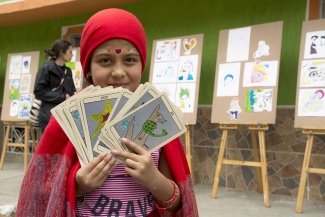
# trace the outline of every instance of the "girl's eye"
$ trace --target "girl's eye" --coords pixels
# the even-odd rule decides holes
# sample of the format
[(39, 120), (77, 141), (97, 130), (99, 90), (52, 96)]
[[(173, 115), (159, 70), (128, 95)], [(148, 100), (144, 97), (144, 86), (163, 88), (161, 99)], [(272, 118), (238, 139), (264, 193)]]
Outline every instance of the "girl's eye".
[(112, 62), (111, 59), (106, 58), (102, 58), (101, 60), (100, 58), (100, 63), (108, 63)]
[(127, 58), (126, 57), (125, 62), (129, 63), (133, 63), (137, 61), (136, 60), (132, 58)]

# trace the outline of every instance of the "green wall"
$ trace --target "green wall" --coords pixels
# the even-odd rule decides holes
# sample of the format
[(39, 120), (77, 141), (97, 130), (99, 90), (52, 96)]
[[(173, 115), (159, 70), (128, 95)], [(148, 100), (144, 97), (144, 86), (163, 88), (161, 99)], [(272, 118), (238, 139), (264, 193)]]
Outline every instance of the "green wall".
[[(166, 0), (162, 1), (150, 0), (121, 7), (133, 13), (140, 19), (147, 33), (148, 49), (148, 57), (147, 66), (141, 82), (147, 82), (149, 78), (150, 59), (153, 40), (181, 36), (204, 33), (204, 42), (201, 69), (201, 74), (199, 98), (199, 104), (204, 104), (211, 105), (212, 101), (216, 61), (218, 36), (220, 30), (242, 27), (271, 22), (283, 20), (284, 24), (281, 55), (278, 100), (277, 105), (294, 105), (297, 79), (300, 38), (301, 34), (302, 23), (305, 19), (306, 5), (306, 0), (187, 0)], [(61, 27), (85, 23), (93, 13), (88, 13), (82, 15), (66, 18), (44, 21), (26, 25), (0, 28), (0, 55), (1, 59), (0, 68), (0, 83), (2, 87), (4, 86), (7, 58), (8, 53), (15, 53), (41, 50), (40, 66), (46, 61), (43, 55), (43, 50), (49, 48), (53, 41), (61, 37)], [(0, 102), (2, 102), (3, 94), (3, 89), (0, 88)]]

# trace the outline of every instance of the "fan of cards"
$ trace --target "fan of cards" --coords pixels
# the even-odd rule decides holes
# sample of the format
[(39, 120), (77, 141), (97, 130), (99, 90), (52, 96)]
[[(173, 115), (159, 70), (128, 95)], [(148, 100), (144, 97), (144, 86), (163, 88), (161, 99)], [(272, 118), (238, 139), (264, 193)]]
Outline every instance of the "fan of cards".
[[(103, 152), (109, 153), (113, 150), (120, 150), (134, 152), (120, 142), (122, 138), (126, 138), (143, 147), (151, 153), (186, 132), (186, 128), (183, 123), (181, 110), (169, 100), (168, 95), (164, 92), (160, 92), (151, 83), (140, 84), (140, 85), (134, 93), (126, 89), (109, 87), (103, 88), (91, 85), (81, 91), (77, 94), (52, 109), (51, 112), (54, 116), (74, 146), (76, 150), (81, 166), (85, 165), (96, 156)], [(116, 163), (124, 163), (125, 159), (116, 156)]]

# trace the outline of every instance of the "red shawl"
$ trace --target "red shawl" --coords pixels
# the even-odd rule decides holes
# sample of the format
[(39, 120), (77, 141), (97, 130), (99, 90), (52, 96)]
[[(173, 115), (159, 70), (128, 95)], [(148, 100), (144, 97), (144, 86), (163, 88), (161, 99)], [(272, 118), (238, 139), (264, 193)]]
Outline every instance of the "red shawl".
[[(24, 217), (28, 216), (41, 217), (52, 217), (56, 216), (61, 217), (65, 216), (69, 217), (76, 216), (76, 185), (75, 176), (80, 166), (75, 149), (58, 123), (52, 115), (52, 117), (40, 141), (31, 161), (22, 183), (16, 214), (17, 217)], [(178, 138), (163, 147), (163, 150), (166, 156), (175, 180), (180, 188), (182, 198), (180, 210), (174, 213), (166, 211), (160, 216), (194, 217), (198, 216), (198, 212), (190, 173), (182, 145), (180, 139)], [(158, 216), (152, 213), (150, 216)]]

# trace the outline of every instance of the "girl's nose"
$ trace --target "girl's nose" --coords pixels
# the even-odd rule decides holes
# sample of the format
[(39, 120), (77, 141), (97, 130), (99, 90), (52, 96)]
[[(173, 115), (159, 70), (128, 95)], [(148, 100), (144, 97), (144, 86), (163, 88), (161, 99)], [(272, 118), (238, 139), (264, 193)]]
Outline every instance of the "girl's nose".
[(110, 74), (114, 77), (118, 77), (116, 78), (124, 77), (126, 73), (125, 72), (124, 67), (120, 64), (116, 64), (113, 69), (112, 73)]

